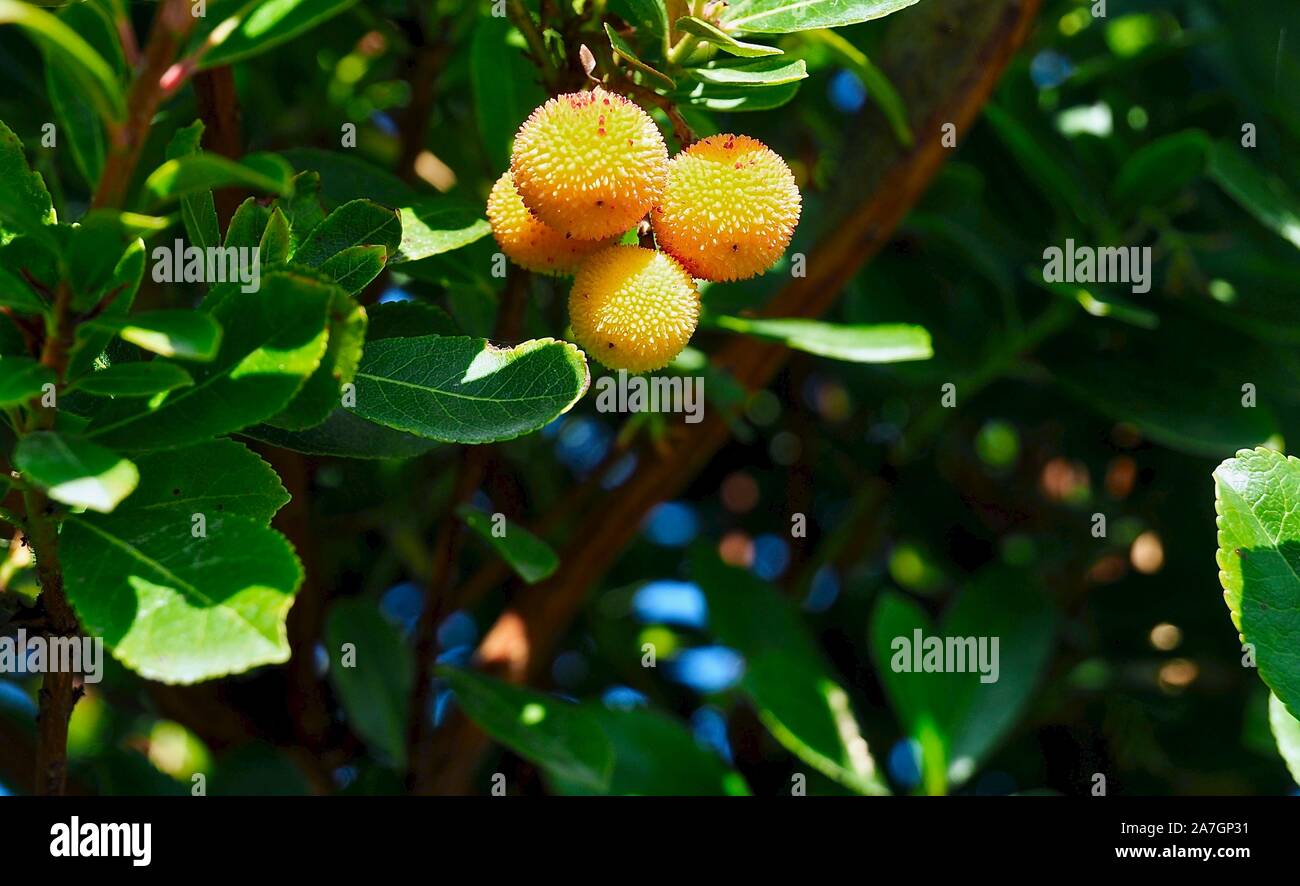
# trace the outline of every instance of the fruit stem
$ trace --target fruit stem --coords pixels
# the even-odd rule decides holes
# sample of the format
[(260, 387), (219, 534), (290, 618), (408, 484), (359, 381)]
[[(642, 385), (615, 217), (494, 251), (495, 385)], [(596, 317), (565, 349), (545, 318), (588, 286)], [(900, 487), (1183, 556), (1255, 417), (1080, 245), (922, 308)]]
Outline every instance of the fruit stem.
[(667, 57), (668, 62), (673, 65), (681, 65), (692, 54), (699, 44), (699, 38), (692, 34), (684, 34), (680, 41), (669, 50)]

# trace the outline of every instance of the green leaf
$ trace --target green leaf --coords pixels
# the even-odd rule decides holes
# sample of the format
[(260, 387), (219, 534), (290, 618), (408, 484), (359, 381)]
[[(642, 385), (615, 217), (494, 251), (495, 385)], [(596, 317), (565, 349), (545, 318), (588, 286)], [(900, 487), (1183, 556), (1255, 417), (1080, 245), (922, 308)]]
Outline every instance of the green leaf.
[(1280, 754), (1284, 760), (1293, 779), (1300, 785), (1300, 722), (1288, 712), (1284, 704), (1275, 695), (1269, 694), (1269, 722)]
[(368, 200), (354, 200), (341, 206), (328, 215), (307, 237), (293, 257), (294, 263), (317, 267), (347, 248), (365, 245), (382, 245), (390, 256), (401, 242), (403, 234), (402, 223), (399, 213)]
[(270, 218), (270, 209), (257, 202), (256, 198), (251, 197), (243, 201), (237, 209), (228, 226), (224, 243), (225, 247), (240, 247), (249, 248), (259, 246)]
[(202, 361), (212, 360), (217, 356), (221, 339), (221, 328), (212, 317), (195, 310), (183, 309), (171, 309), (145, 312), (123, 317), (102, 317), (86, 322), (92, 328), (110, 330), (121, 338), (149, 351), (168, 357)]
[(377, 304), (367, 309), (369, 320), (367, 338), (372, 341), (384, 338), (411, 337), (434, 335), (458, 335), (459, 331), (449, 314), (438, 306), (416, 301), (397, 301)]
[(270, 213), (258, 245), (260, 260), (268, 267), (283, 265), (289, 261), (292, 242), (292, 236), (290, 226), (286, 216), (280, 208), (276, 207)]
[(97, 396), (114, 397), (147, 397), (193, 384), (193, 377), (179, 365), (162, 361), (118, 363), (84, 377), (70, 386), (69, 391), (74, 390)]
[[(58, 124), (59, 137), (67, 140), (75, 164), (92, 190), (101, 176), (105, 154), (104, 132), (93, 101), (79, 84), (77, 74), (64, 54), (56, 50), (44, 52), (45, 81)], [(103, 3), (88, 2), (64, 5), (58, 12), (60, 19), (89, 43), (109, 65), (120, 83), (126, 67), (116, 26), (109, 8)]]
[(676, 84), (673, 79), (640, 59), (633, 48), (614, 30), (610, 24), (605, 23), (604, 28), (611, 46), (616, 57), (621, 58), (630, 67), (644, 75), (654, 85), (660, 88), (669, 89), (675, 88)]
[(291, 193), (293, 172), (288, 162), (277, 155), (269, 153), (255, 153), (246, 155), (238, 162), (219, 155), (203, 152), (167, 160), (144, 181), (143, 191), (156, 202), (188, 196), (223, 187), (240, 186), (275, 194)]
[(337, 290), (331, 285), (286, 270), (263, 274), (261, 290), (253, 293), (242, 292), (238, 283), (215, 286), (208, 299), (211, 314), (223, 331), (219, 352), (210, 363), (197, 364), (190, 369), (196, 384), (179, 390), (145, 409), (129, 404), (96, 416), (87, 433), (98, 441), (126, 449), (158, 449), (193, 442), (260, 423), (284, 408), (319, 364), (327, 343), (327, 310)]
[(1117, 176), (1112, 189), (1112, 199), (1116, 205), (1131, 211), (1144, 206), (1161, 206), (1172, 200), (1204, 173), (1211, 144), (1208, 136), (1201, 130), (1188, 130), (1161, 138), (1141, 148), (1126, 159)]
[(325, 219), (326, 215), (321, 199), (321, 182), (319, 174), (312, 172), (300, 172), (292, 179), (293, 190), (291, 196), (276, 199), (271, 208), (281, 210), (287, 219), (290, 229), (291, 253), (296, 252), (309, 234)]
[[(186, 232), (192, 244), (201, 248), (221, 245), (220, 229), (213, 196), (211, 190), (198, 190), (193, 195), (181, 198), (182, 218)], [(166, 160), (173, 160), (201, 153), (201, 141), (204, 125), (201, 120), (195, 120), (191, 125), (177, 130), (165, 152)]]
[(496, 169), (508, 168), (515, 133), (531, 111), (547, 100), (546, 91), (538, 85), (536, 69), (518, 48), (507, 42), (512, 27), (508, 18), (485, 15), (480, 17), (475, 25), (470, 48), (470, 74), (477, 126), (492, 167)]
[(336, 207), (351, 200), (370, 199), (385, 206), (396, 207), (408, 205), (419, 196), (411, 187), (394, 175), (348, 153), (311, 148), (285, 150), (280, 154), (299, 170), (314, 170), (319, 173), (321, 186), (320, 197), (326, 207)]
[(780, 55), (784, 51), (777, 47), (743, 42), (710, 22), (694, 16), (687, 16), (676, 20), (675, 29), (683, 33), (692, 35), (714, 46), (731, 55), (746, 58)]
[(46, 226), (54, 225), (56, 218), (51, 198), (42, 177), (30, 169), (20, 140), (4, 123), (0, 121), (0, 224), (13, 233), (25, 233), (48, 243), (52, 237)]
[(798, 81), (773, 85), (763, 84), (737, 85), (731, 84), (695, 83), (686, 89), (680, 89), (673, 94), (676, 100), (689, 106), (717, 112), (756, 112), (776, 109), (790, 102), (798, 92), (799, 85)]
[(833, 28), (846, 26), (884, 17), (914, 4), (918, 0), (736, 0), (723, 8), (720, 25), (732, 34), (785, 33), (821, 28)]
[(1294, 642), (1300, 631), (1300, 514), (1293, 506), (1300, 492), (1300, 460), (1266, 448), (1239, 451), (1236, 456), (1223, 462), (1214, 472), (1218, 537), (1217, 564), (1225, 598), (1233, 620), (1245, 641), (1253, 646), (1260, 676), (1293, 716), (1300, 714), (1300, 647)]
[(340, 407), (332, 412), (323, 423), (302, 431), (288, 431), (265, 424), (256, 425), (243, 431), (244, 436), (290, 450), (309, 454), (362, 459), (405, 459), (422, 455), (438, 447), (438, 442), (398, 431), (365, 420), (357, 416), (351, 409)]
[[(116, 291), (117, 295), (97, 319), (105, 321), (124, 318), (131, 308), (143, 277), (146, 257), (144, 242), (138, 239), (127, 247), (110, 278), (104, 285), (104, 291)], [(75, 380), (90, 370), (117, 332), (114, 328), (83, 323), (78, 326), (76, 336), (67, 374), (68, 379)]]
[(50, 498), (68, 505), (106, 513), (111, 511), (136, 488), (139, 478), (136, 466), (116, 453), (82, 438), (49, 431), (29, 433), (20, 439), (14, 451), (14, 465), (26, 479), (45, 489)]
[(499, 537), (492, 517), (469, 505), (461, 505), (456, 512), (468, 526), (491, 546), (521, 578), (530, 584), (535, 584), (553, 574), (559, 565), (559, 558), (551, 547), (523, 527), (506, 523), (503, 517)]
[(882, 782), (845, 692), (793, 606), (781, 594), (750, 572), (725, 565), (710, 552), (693, 559), (692, 574), (707, 597), (709, 630), (721, 643), (743, 654), (747, 666), (740, 686), (753, 703), (763, 724), (784, 747), (830, 778), (863, 794), (888, 794), (888, 790)]
[(717, 327), (770, 340), (779, 341), (791, 348), (829, 358), (859, 363), (884, 363), (930, 359), (933, 355), (929, 333), (924, 327), (902, 324), (856, 325), (831, 323), (797, 318), (783, 319), (752, 319), (720, 315), (710, 321)]
[(590, 379), (584, 354), (570, 343), (546, 339), (529, 341), (512, 348), (496, 348), (484, 339), (456, 335), (382, 339), (367, 345), (356, 379), (357, 415), (398, 430), (446, 442), (483, 443), (511, 439), (539, 429), (572, 407), (587, 389)]
[(491, 233), (490, 225), (483, 215), (482, 207), (450, 198), (443, 197), (414, 202), (401, 208), (401, 243), (396, 253), (391, 258), (392, 262), (412, 262), (458, 249), (483, 238)]
[(1267, 175), (1255, 165), (1239, 150), (1229, 142), (1217, 142), (1210, 149), (1208, 174), (1227, 194), (1266, 227), (1300, 249), (1300, 204), (1281, 182)]
[(172, 683), (190, 683), (238, 673), (263, 664), (285, 662), (290, 654), (284, 621), (302, 577), (302, 568), (287, 541), (266, 524), (288, 498), (273, 471), (247, 448), (230, 440), (219, 440), (138, 457), (141, 481), (138, 491), (111, 516), (74, 515), (64, 522), (60, 543), (65, 573), (65, 590), (87, 632), (104, 638), (116, 658), (144, 677)]
[(21, 405), (35, 397), (40, 396), (44, 385), (56, 383), (57, 379), (53, 371), (30, 358), (17, 356), (0, 356), (0, 408), (8, 408)]
[[(937, 630), (916, 603), (896, 593), (886, 593), (875, 608), (870, 629), (872, 651), (877, 670), (895, 708), (910, 734), (925, 743), (928, 737), (938, 738), (943, 771), (925, 773), (931, 787), (965, 782), (1017, 721), (1045, 668), (1051, 652), (1056, 619), (1055, 611), (1029, 575), (994, 567), (979, 572), (949, 608)], [(914, 669), (916, 658), (930, 638), (940, 638), (946, 650), (950, 638), (972, 638), (985, 644), (985, 654), (997, 669), (994, 681), (985, 683), (976, 662), (937, 662), (943, 666), (957, 664), (965, 669), (938, 672)]]
[(351, 295), (357, 295), (384, 270), (387, 260), (388, 250), (383, 245), (364, 245), (349, 247), (340, 251), (321, 264), (319, 269), (321, 273), (330, 278), (346, 292)]
[(668, 29), (668, 16), (664, 0), (608, 0), (607, 10), (618, 15), (638, 30), (639, 36), (651, 38), (646, 43), (662, 42)]
[[(410, 649), (401, 636), (385, 619), (374, 602), (363, 598), (348, 598), (335, 602), (326, 620), (325, 636), (330, 662), (330, 676), (351, 727), (373, 749), (399, 768), (405, 767), (408, 711), (414, 664)], [(345, 643), (352, 647), (345, 652)]]
[(467, 671), (441, 666), (436, 673), (450, 685), (460, 708), (492, 737), (545, 770), (548, 776), (585, 788), (594, 793), (605, 793), (610, 784), (614, 765), (613, 748), (590, 708), (520, 688)]
[[(1242, 384), (1258, 367), (1248, 361), (1251, 355), (1229, 337), (1167, 316), (1158, 334), (1135, 329), (1126, 330), (1124, 350), (1111, 351), (1101, 360), (1092, 340), (1065, 339), (1038, 354), (1041, 361), (1051, 370), (1062, 390), (1105, 416), (1133, 424), (1154, 441), (1183, 452), (1213, 458), (1267, 442), (1280, 432), (1271, 404), (1261, 402), (1254, 408), (1242, 408)], [(1187, 360), (1188, 348), (1205, 348), (1214, 352), (1215, 360)]]
[(258, 55), (296, 37), (353, 6), (358, 0), (261, 0), (257, 3), (241, 7), (239, 12), (220, 22), (200, 36), (212, 46), (200, 58), (199, 66), (201, 70), (224, 66)]
[(41, 297), (36, 294), (26, 282), (0, 266), (0, 307), (8, 307), (18, 313), (27, 314), (40, 314), (46, 310), (46, 306)]
[(703, 83), (724, 86), (775, 86), (797, 82), (808, 77), (805, 60), (799, 59), (766, 58), (755, 60), (725, 60), (712, 62), (705, 66), (691, 69), (691, 75)]
[(267, 421), (271, 425), (290, 430), (300, 430), (320, 424), (342, 403), (342, 386), (353, 382), (362, 353), (367, 325), (366, 311), (349, 295), (336, 287), (329, 311), (328, 341), (325, 353), (318, 366), (286, 409)]
[(77, 311), (87, 310), (98, 303), (108, 284), (123, 285), (126, 281), (116, 280), (114, 271), (128, 248), (128, 235), (122, 224), (120, 214), (110, 210), (92, 210), (70, 231), (66, 253), (67, 277), (73, 289), (72, 308)]
[(56, 54), (62, 59), (64, 72), (77, 83), (103, 118), (108, 121), (117, 121), (125, 118), (125, 102), (123, 92), (113, 69), (91, 45), (57, 17), (32, 5), (12, 0), (0, 0), (0, 24), (15, 24), (24, 29), (47, 55)]

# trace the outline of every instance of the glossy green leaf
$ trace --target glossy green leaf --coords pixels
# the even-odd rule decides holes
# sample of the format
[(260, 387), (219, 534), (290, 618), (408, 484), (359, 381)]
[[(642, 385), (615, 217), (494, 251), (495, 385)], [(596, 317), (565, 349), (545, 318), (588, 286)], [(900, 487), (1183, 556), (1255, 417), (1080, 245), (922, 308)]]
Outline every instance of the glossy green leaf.
[(29, 481), (45, 489), (50, 498), (68, 505), (105, 513), (110, 512), (136, 488), (139, 477), (136, 466), (116, 453), (82, 438), (49, 431), (29, 433), (20, 439), (13, 455), (14, 467)]
[(1248, 159), (1242, 151), (1230, 143), (1220, 142), (1213, 145), (1210, 151), (1209, 176), (1231, 197), (1263, 225), (1300, 249), (1300, 203), (1282, 182), (1268, 175)]
[(668, 29), (668, 19), (665, 0), (608, 0), (607, 10), (618, 15), (637, 29), (639, 37), (647, 44), (661, 42)]
[(223, 66), (261, 54), (304, 33), (319, 24), (349, 9), (358, 0), (261, 0), (239, 8), (238, 13), (218, 22), (203, 35), (209, 47), (199, 60), (200, 70)]
[(770, 87), (797, 82), (808, 77), (806, 64), (803, 59), (766, 58), (754, 60), (725, 60), (712, 62), (705, 66), (692, 69), (690, 75), (706, 84), (743, 87), (758, 86)]
[(351, 296), (336, 287), (329, 311), (328, 344), (320, 364), (285, 410), (268, 420), (267, 424), (290, 430), (300, 430), (320, 424), (342, 403), (343, 386), (353, 382), (362, 353), (367, 325), (366, 311)]
[(287, 217), (280, 208), (276, 207), (269, 215), (258, 246), (261, 261), (268, 267), (283, 265), (289, 261), (292, 245), (292, 233)]
[(331, 607), (325, 626), (325, 643), (330, 662), (329, 673), (351, 728), (387, 760), (399, 767), (405, 766), (408, 711), (414, 667), (411, 651), (397, 630), (384, 618), (375, 602), (356, 597), (340, 600)]
[(1201, 130), (1188, 130), (1161, 138), (1143, 147), (1127, 158), (1116, 177), (1112, 190), (1112, 199), (1119, 206), (1131, 211), (1141, 206), (1160, 206), (1173, 199), (1204, 173), (1211, 144), (1208, 136)]
[(129, 313), (144, 275), (146, 260), (145, 246), (142, 240), (138, 239), (127, 247), (109, 279), (103, 286), (104, 291), (116, 293), (111, 302), (101, 313), (97, 319), (105, 322), (100, 324), (84, 323), (78, 326), (67, 374), (68, 380), (76, 380), (92, 368), (116, 333), (112, 321), (121, 320)]
[[(878, 603), (870, 626), (871, 652), (881, 679), (906, 729), (924, 744), (929, 736), (939, 742), (944, 771), (925, 774), (930, 786), (964, 783), (1014, 725), (1043, 674), (1051, 652), (1055, 625), (1055, 611), (1030, 575), (995, 567), (979, 572), (948, 609), (937, 627), (911, 599), (889, 592)], [(929, 671), (924, 656), (930, 638), (940, 638), (943, 643), (937, 663), (947, 670)], [(942, 653), (950, 647), (964, 658), (945, 659)], [(956, 642), (970, 639), (977, 645)], [(976, 651), (982, 641), (985, 652)]]
[(467, 671), (441, 666), (436, 673), (451, 686), (460, 708), (493, 738), (544, 769), (548, 775), (597, 793), (604, 793), (610, 785), (614, 763), (613, 748), (590, 708), (514, 686)]
[(1284, 704), (1275, 695), (1269, 694), (1269, 721), (1278, 749), (1293, 779), (1300, 785), (1300, 722), (1288, 712)]
[(361, 459), (406, 459), (425, 454), (441, 445), (435, 441), (394, 430), (358, 417), (350, 408), (338, 407), (322, 423), (301, 431), (289, 431), (264, 424), (253, 426), (241, 432), (244, 436), (290, 450), (309, 454)]
[(720, 84), (696, 82), (672, 94), (677, 100), (685, 105), (715, 112), (756, 112), (776, 109), (789, 103), (797, 94), (800, 83), (796, 81), (772, 85), (766, 84)]
[(470, 46), (470, 72), (476, 121), (483, 144), (493, 168), (503, 170), (508, 167), (515, 133), (531, 111), (546, 101), (547, 94), (538, 82), (537, 71), (519, 48), (507, 41), (512, 27), (508, 18), (483, 14), (476, 23)]
[(611, 47), (616, 57), (621, 58), (628, 66), (642, 74), (653, 85), (659, 88), (668, 89), (675, 89), (676, 83), (672, 78), (640, 59), (635, 51), (613, 28), (609, 23), (605, 23), (604, 28)]
[(163, 356), (191, 360), (207, 361), (216, 358), (221, 340), (221, 328), (212, 317), (198, 311), (182, 309), (143, 312), (123, 317), (101, 317), (87, 323), (90, 327), (112, 331), (124, 340)]
[(367, 345), (356, 379), (357, 415), (395, 429), (446, 442), (483, 443), (511, 439), (539, 429), (572, 407), (590, 385), (584, 353), (569, 343), (546, 339), (525, 342), (513, 348), (498, 348), (481, 339), (460, 336), (422, 337), (381, 339)]
[(367, 335), (368, 340), (376, 340), (384, 338), (413, 337), (435, 335), (458, 335), (459, 331), (451, 317), (445, 310), (434, 305), (415, 301), (400, 301), (377, 304), (367, 309), (369, 320)]
[(125, 103), (123, 91), (112, 68), (96, 50), (74, 30), (57, 17), (33, 5), (13, 0), (0, 0), (0, 24), (15, 24), (24, 29), (46, 54), (57, 54), (62, 61), (64, 70), (81, 88), (105, 120), (116, 121), (125, 118)]
[(4, 268), (0, 266), (0, 307), (6, 307), (22, 314), (39, 314), (45, 312), (46, 306), (42, 298), (33, 291), (29, 284)]
[(492, 231), (481, 207), (446, 197), (418, 201), (400, 208), (402, 232), (401, 243), (396, 253), (391, 258), (392, 262), (413, 262), (455, 250), (488, 236)]
[(320, 265), (319, 271), (330, 278), (346, 292), (351, 295), (357, 295), (384, 270), (387, 260), (387, 250), (383, 245), (351, 246), (335, 254)]
[(69, 388), (96, 396), (117, 397), (148, 397), (193, 384), (193, 378), (185, 369), (177, 364), (163, 361), (117, 363), (83, 377)]
[(302, 567), (285, 538), (267, 526), (272, 513), (288, 499), (273, 470), (241, 444), (223, 439), (138, 457), (141, 481), (138, 491), (111, 516), (77, 515), (65, 520), (60, 544), (65, 572), (65, 590), (87, 632), (102, 637), (117, 659), (144, 677), (172, 683), (191, 683), (241, 672), (259, 665), (286, 661), (290, 653), (284, 621), (302, 577)]
[(705, 594), (708, 608), (708, 629), (719, 642), (743, 654), (747, 666), (740, 685), (757, 710), (760, 720), (783, 746), (823, 774), (863, 794), (888, 794), (854, 715), (847, 693), (818, 649), (808, 629), (790, 602), (751, 572), (728, 566), (711, 553), (695, 556), (691, 573)]
[(1259, 675), (1294, 716), (1300, 715), (1300, 647), (1294, 642), (1300, 631), (1300, 513), (1293, 507), (1300, 493), (1300, 460), (1269, 449), (1244, 450), (1221, 464), (1214, 472), (1218, 534), (1217, 560), (1220, 580), (1232, 618), (1247, 643), (1253, 646)]
[(270, 209), (262, 205), (254, 198), (250, 197), (243, 201), (237, 209), (228, 226), (224, 242), (225, 247), (238, 247), (249, 248), (259, 246), (270, 218)]
[(778, 47), (744, 42), (710, 22), (694, 16), (686, 16), (677, 20), (675, 28), (682, 33), (692, 35), (712, 45), (733, 56), (747, 58), (781, 55), (783, 51)]
[(0, 408), (8, 408), (20, 405), (35, 397), (41, 396), (44, 385), (55, 383), (57, 379), (53, 371), (30, 358), (19, 356), (0, 356)]
[(468, 505), (461, 505), (456, 512), (468, 527), (491, 546), (514, 571), (529, 584), (535, 584), (553, 574), (559, 565), (559, 558), (553, 549), (538, 537), (521, 526), (505, 521), (504, 514), (498, 522), (495, 517)]
[(278, 198), (272, 203), (272, 209), (280, 209), (287, 220), (290, 231), (290, 253), (296, 252), (307, 237), (327, 217), (321, 198), (321, 182), (319, 173), (308, 171), (299, 173), (293, 177), (293, 190), (290, 196)]
[(221, 347), (213, 361), (188, 367), (196, 384), (173, 392), (161, 401), (142, 408), (129, 403), (96, 416), (87, 433), (99, 442), (128, 449), (155, 449), (186, 444), (260, 423), (284, 408), (318, 366), (327, 345), (327, 310), (337, 290), (332, 286), (285, 270), (263, 274), (261, 290), (244, 294), (237, 284), (221, 284), (209, 295), (210, 313), (222, 329)]
[(719, 328), (781, 342), (790, 348), (834, 359), (860, 363), (886, 363), (928, 359), (933, 356), (929, 332), (924, 327), (901, 324), (864, 325), (840, 324), (796, 318), (786, 319), (753, 319), (721, 315), (711, 321)]
[(293, 172), (287, 161), (277, 155), (268, 153), (250, 153), (237, 162), (216, 154), (203, 152), (167, 160), (149, 175), (143, 185), (144, 193), (156, 201), (185, 197), (224, 187), (240, 186), (275, 194), (285, 194), (291, 192)]
[(307, 237), (293, 257), (295, 263), (317, 267), (344, 250), (355, 246), (372, 245), (384, 246), (387, 255), (396, 250), (402, 239), (402, 222), (399, 213), (368, 200), (355, 200), (341, 206), (328, 215)]
[(0, 228), (19, 234), (25, 233), (48, 243), (52, 235), (46, 230), (46, 226), (54, 224), (56, 217), (51, 198), (42, 177), (30, 169), (20, 140), (4, 123), (0, 121)]
[(918, 0), (736, 0), (724, 7), (721, 16), (721, 26), (732, 34), (785, 33), (821, 28), (841, 27), (884, 17), (914, 4)]
[[(198, 190), (191, 195), (181, 198), (182, 219), (190, 243), (201, 248), (221, 245), (219, 225), (212, 190)], [(201, 153), (201, 141), (204, 125), (201, 120), (195, 120), (191, 125), (178, 130), (167, 147), (165, 154), (166, 160), (173, 160)]]

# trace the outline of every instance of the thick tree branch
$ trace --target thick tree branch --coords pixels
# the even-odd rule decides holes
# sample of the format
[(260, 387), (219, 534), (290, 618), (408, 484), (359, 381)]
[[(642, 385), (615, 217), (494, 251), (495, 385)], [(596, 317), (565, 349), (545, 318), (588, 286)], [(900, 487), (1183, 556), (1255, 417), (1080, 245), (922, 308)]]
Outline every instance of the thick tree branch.
[[(922, 4), (890, 20), (882, 66), (892, 81), (899, 84), (918, 138), (915, 146), (904, 151), (896, 146), (882, 117), (874, 121), (873, 139), (852, 154), (863, 159), (863, 168), (844, 172), (842, 180), (860, 182), (867, 197), (835, 224), (807, 261), (808, 277), (792, 280), (764, 309), (769, 316), (818, 318), (833, 305), (843, 288), (884, 244), (949, 156), (941, 140), (945, 124), (951, 123), (962, 134), (974, 123), (1010, 59), (1027, 38), (1041, 0), (956, 0), (946, 4)], [(546, 582), (526, 590), (501, 615), (482, 641), (477, 658), (485, 670), (517, 683), (537, 678), (589, 592), (634, 536), (650, 508), (682, 491), (730, 437), (726, 416), (711, 412), (701, 424), (677, 426), (662, 457), (642, 464), (640, 471), (596, 506), (562, 554), (562, 570)], [(466, 719), (452, 719), (439, 741), (443, 751), (435, 788), (442, 793), (465, 792), (487, 739)], [(789, 355), (782, 345), (737, 337), (724, 346), (713, 361), (751, 391), (763, 388), (777, 375)]]

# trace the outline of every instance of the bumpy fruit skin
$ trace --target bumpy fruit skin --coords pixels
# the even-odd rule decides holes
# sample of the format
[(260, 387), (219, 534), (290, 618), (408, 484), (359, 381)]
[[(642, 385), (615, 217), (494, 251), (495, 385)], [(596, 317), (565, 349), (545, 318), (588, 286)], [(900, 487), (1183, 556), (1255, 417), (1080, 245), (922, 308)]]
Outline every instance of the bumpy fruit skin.
[(550, 275), (573, 275), (584, 258), (612, 244), (611, 240), (591, 241), (568, 237), (542, 223), (527, 209), (513, 184), (511, 174), (507, 171), (497, 180), (490, 193), (487, 204), (487, 213), (495, 239), (502, 250), (511, 260), (527, 270)]
[(570, 320), (577, 343), (591, 356), (610, 369), (624, 369), (636, 373), (660, 369), (678, 355), (693, 335), (699, 319), (700, 299), (694, 281), (674, 258), (657, 251), (634, 246), (614, 246), (593, 255), (579, 269), (569, 300)]
[(673, 256), (695, 277), (716, 281), (746, 280), (767, 271), (785, 253), (800, 217), (801, 199), (793, 174), (779, 155), (749, 136), (721, 134), (697, 142), (670, 161), (666, 190), (652, 217), (657, 244)]
[(525, 205), (546, 225), (573, 238), (595, 240), (623, 234), (645, 216), (663, 192), (668, 159), (664, 139), (651, 118), (639, 107), (622, 96), (597, 88), (589, 92), (566, 94), (553, 98), (534, 111), (517, 133), (511, 160), (512, 177)]

